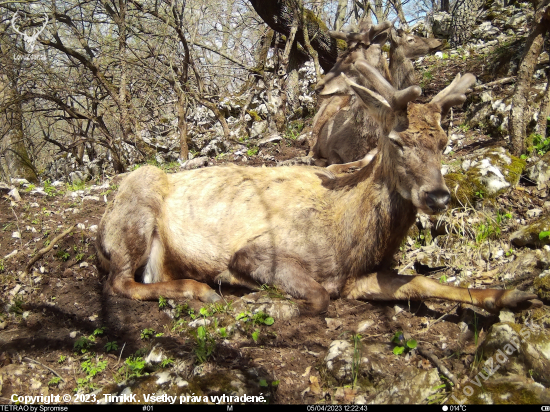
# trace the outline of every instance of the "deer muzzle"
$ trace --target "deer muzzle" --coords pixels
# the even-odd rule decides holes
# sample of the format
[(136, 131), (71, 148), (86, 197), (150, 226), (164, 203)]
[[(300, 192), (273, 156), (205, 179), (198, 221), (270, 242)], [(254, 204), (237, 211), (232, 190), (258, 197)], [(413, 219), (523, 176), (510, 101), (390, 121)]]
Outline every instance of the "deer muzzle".
[(450, 193), (448, 190), (440, 188), (429, 192), (425, 192), (425, 204), (432, 212), (437, 213), (446, 210), (447, 206), (450, 201)]

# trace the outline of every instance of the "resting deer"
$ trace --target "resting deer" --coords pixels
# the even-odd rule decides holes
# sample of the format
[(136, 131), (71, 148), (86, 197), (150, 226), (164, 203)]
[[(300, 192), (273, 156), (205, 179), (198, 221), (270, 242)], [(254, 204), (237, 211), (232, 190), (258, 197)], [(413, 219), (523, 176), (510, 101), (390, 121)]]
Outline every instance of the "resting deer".
[[(263, 284), (276, 285), (299, 301), (301, 313), (321, 313), (327, 310), (330, 298), (343, 297), (368, 300), (421, 299), (436, 298), (468, 303), (496, 312), (501, 308), (523, 309), (542, 305), (536, 295), (515, 290), (469, 289), (446, 286), (422, 276), (403, 276), (390, 269), (391, 260), (419, 210), (432, 215), (446, 209), (450, 196), (440, 170), (442, 154), (448, 140), (439, 123), (451, 106), (463, 103), (465, 90), (476, 80), (471, 74), (459, 77), (427, 104), (408, 104), (422, 93), (417, 85), (398, 92), (374, 69), (362, 62), (361, 69), (377, 86), (376, 93), (349, 81), (350, 85), (382, 130), (378, 153), (369, 165), (353, 174), (336, 176), (325, 168), (300, 166), (268, 168), (230, 166), (191, 170), (169, 175), (152, 166), (142, 167), (128, 175), (101, 220), (97, 240), (97, 251), (101, 264), (109, 273), (105, 286), (106, 292), (134, 299), (155, 300), (162, 296), (166, 298), (197, 298), (204, 302), (213, 302), (221, 299), (207, 284), (225, 283), (256, 288)], [(142, 283), (135, 281), (141, 267)]]
[[(358, 84), (372, 89), (373, 85), (369, 84), (367, 79), (357, 74), (354, 62), (361, 56), (356, 55), (345, 55), (342, 63), (338, 62), (318, 86), (321, 96), (327, 96), (314, 120), (311, 143), (312, 150), (309, 155), (317, 166), (338, 165), (330, 167), (331, 171), (338, 173), (353, 167), (364, 167), (370, 160), (375, 152), (381, 131), (363, 107), (338, 75), (344, 73)], [(386, 76), (399, 91), (416, 84), (414, 68), (410, 59), (415, 59), (437, 50), (443, 44), (439, 40), (419, 37), (391, 28), (390, 33), (390, 64), (388, 70), (377, 43), (359, 42), (355, 47), (360, 47), (366, 57), (359, 60), (365, 60)], [(355, 42), (356, 33), (330, 32), (334, 37), (345, 40), (349, 43)], [(362, 33), (369, 29), (369, 22), (361, 27)], [(390, 23), (386, 22), (385, 28), (391, 27)], [(377, 38), (385, 38), (381, 33)]]

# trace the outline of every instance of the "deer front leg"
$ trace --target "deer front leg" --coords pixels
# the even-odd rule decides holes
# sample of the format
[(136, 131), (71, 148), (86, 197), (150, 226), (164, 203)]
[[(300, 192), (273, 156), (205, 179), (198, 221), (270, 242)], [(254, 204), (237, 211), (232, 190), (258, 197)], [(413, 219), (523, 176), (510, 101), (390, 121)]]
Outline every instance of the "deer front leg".
[(328, 311), (330, 296), (326, 289), (313, 279), (298, 259), (286, 255), (280, 252), (272, 252), (265, 248), (261, 248), (254, 245), (249, 245), (237, 251), (231, 259), (227, 270), (218, 275), (215, 281), (248, 287), (256, 290), (263, 284), (280, 287), (284, 291), (300, 301), (299, 306), (301, 314), (318, 314)]
[(375, 272), (367, 276), (350, 281), (345, 287), (343, 296), (353, 299), (372, 300), (420, 300), (434, 298), (470, 304), (484, 309), (490, 312), (495, 313), (504, 308), (515, 310), (523, 310), (536, 308), (542, 306), (542, 302), (537, 299), (537, 295), (517, 290), (477, 289), (467, 289), (443, 285), (431, 279), (421, 276), (409, 276), (399, 275), (394, 271), (387, 271)]

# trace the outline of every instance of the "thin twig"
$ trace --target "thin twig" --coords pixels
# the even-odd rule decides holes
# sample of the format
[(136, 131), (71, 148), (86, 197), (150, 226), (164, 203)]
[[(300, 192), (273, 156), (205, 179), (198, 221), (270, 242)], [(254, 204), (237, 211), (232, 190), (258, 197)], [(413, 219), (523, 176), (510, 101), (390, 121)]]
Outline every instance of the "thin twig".
[(458, 303), (454, 306), (447, 312), (441, 316), (433, 322), (431, 322), (425, 330), (420, 333), (425, 333), (434, 325), (440, 321), (446, 316), (450, 314), (454, 309), (458, 307), (460, 303)]
[(119, 364), (124, 348), (126, 344), (126, 341), (123, 345), (123, 346), (119, 355), (119, 357), (116, 365), (115, 366)]
[(20, 244), (21, 242), (21, 247), (23, 250), (22, 236), (21, 230), (19, 226), (19, 221), (17, 216), (13, 207), (11, 207), (13, 213), (16, 218), (16, 224), (18, 229)]
[(23, 360), (29, 362), (35, 363), (35, 364), (39, 365), (48, 370), (52, 373), (58, 377), (64, 382), (66, 383), (65, 379), (58, 373), (56, 371), (49, 367), (35, 360), (28, 357), (24, 357)]
[(74, 229), (76, 225), (73, 225), (50, 242), (49, 246), (46, 247), (37, 252), (37, 253), (31, 260), (27, 265), (23, 274), (23, 277), (27, 275), (34, 264), (44, 255), (52, 249), (57, 242), (68, 234)]
[(417, 349), (421, 355), (427, 358), (434, 363), (441, 372), (444, 375), (450, 380), (452, 381), (456, 388), (459, 386), (459, 382), (457, 379), (443, 364), (431, 351), (418, 347)]

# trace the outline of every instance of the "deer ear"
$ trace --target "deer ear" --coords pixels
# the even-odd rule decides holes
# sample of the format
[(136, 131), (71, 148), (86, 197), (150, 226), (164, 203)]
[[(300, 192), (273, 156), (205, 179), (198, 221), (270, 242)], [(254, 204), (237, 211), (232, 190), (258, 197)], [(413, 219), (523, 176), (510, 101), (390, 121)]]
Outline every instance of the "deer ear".
[(322, 87), (322, 89), (319, 94), (322, 95), (329, 95), (338, 93), (339, 94), (345, 94), (349, 93), (349, 87), (345, 80), (340, 76), (336, 76), (325, 83)]
[(373, 39), (371, 43), (374, 44), (382, 45), (385, 44), (388, 38), (388, 33), (387, 31), (379, 34)]
[(366, 107), (368, 112), (372, 115), (375, 120), (382, 128), (386, 134), (392, 130), (395, 120), (395, 116), (393, 111), (389, 104), (381, 95), (355, 83), (342, 73), (340, 76), (355, 93), (360, 100)]

